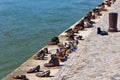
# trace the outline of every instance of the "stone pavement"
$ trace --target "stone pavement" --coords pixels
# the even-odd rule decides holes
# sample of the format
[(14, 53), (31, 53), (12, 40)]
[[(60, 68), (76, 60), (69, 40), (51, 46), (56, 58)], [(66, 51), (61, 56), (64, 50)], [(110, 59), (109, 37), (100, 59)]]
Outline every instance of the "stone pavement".
[[(92, 28), (92, 32), (91, 33), (85, 41), (79, 44), (79, 49), (76, 53), (65, 65), (56, 75), (52, 80), (120, 80), (120, 0), (117, 0), (115, 4), (116, 5), (113, 5), (110, 11), (111, 12), (118, 12), (118, 32), (114, 33), (109, 33), (109, 35), (105, 36), (98, 35), (96, 29), (97, 31), (97, 27), (101, 27), (102, 30), (108, 30), (109, 25), (108, 21), (109, 17), (108, 14), (109, 12), (104, 14), (100, 20), (95, 26), (96, 27)], [(81, 49), (83, 49), (83, 52), (81, 53), (78, 51)]]

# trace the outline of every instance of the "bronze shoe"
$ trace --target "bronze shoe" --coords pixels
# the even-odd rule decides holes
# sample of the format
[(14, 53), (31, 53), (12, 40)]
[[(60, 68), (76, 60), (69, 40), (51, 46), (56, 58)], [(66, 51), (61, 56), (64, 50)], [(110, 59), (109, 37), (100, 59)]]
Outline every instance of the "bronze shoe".
[(37, 77), (49, 77), (50, 75), (50, 70), (42, 72), (36, 74)]
[(32, 73), (41, 71), (40, 70), (40, 65), (39, 65), (34, 68), (28, 70), (27, 73)]
[(51, 61), (50, 59), (49, 63), (45, 63), (44, 66), (47, 67), (52, 67), (59, 66), (59, 60), (55, 55), (51, 55)]

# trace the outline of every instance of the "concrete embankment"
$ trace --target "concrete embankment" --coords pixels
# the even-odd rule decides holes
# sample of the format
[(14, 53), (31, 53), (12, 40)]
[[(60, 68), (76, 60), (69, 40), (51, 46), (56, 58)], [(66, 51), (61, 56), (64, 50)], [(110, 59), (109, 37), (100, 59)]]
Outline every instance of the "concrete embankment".
[[(8, 75), (4, 78), (1, 80), (13, 80), (13, 76), (19, 75), (23, 74), (26, 75), (29, 80), (52, 80), (50, 79), (57, 80), (109, 80), (116, 75), (120, 73), (120, 57), (119, 59), (120, 53), (120, 47), (119, 42), (120, 42), (119, 38), (120, 34), (119, 32), (113, 33), (109, 33), (109, 35), (105, 36), (97, 35), (96, 33), (96, 29), (97, 27), (101, 27), (102, 29), (107, 30), (109, 26), (108, 25), (108, 13), (111, 11), (120, 12), (120, 9), (118, 9), (120, 2), (119, 0), (117, 0), (113, 6), (106, 12), (103, 12), (103, 14), (100, 18), (100, 19), (95, 20), (96, 23), (93, 28), (87, 28), (83, 31), (79, 31), (79, 33), (75, 35), (82, 35), (84, 39), (85, 40), (80, 40), (78, 45), (78, 49), (74, 52), (70, 54), (68, 61), (64, 62), (60, 62), (60, 65), (62, 65), (58, 67), (54, 67), (48, 68), (44, 67), (44, 64), (49, 62), (50, 58), (50, 54), (47, 55), (46, 60), (35, 60), (32, 58), (36, 55), (34, 55), (30, 58), (14, 71)], [(26, 71), (38, 65), (39, 65), (40, 65), (42, 70), (50, 70), (51, 72), (50, 77), (44, 77), (46, 78), (40, 77), (36, 77), (36, 73), (28, 74)], [(45, 47), (47, 47), (51, 53), (55, 53), (55, 52), (58, 47), (58, 46), (55, 45), (55, 46), (46, 45)], [(65, 33), (64, 32), (59, 35), (60, 41), (62, 43), (66, 41)], [(70, 27), (71, 28), (73, 27), (80, 22), (80, 20)], [(118, 31), (120, 28), (120, 23), (118, 23)], [(118, 22), (120, 21), (119, 19)]]

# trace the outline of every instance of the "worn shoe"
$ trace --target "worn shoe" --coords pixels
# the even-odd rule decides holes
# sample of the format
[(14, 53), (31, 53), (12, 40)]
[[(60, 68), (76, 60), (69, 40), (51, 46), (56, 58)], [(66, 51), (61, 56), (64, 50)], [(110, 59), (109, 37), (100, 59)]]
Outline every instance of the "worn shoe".
[(51, 39), (52, 40), (48, 42), (48, 45), (57, 45), (59, 42), (59, 38), (58, 37), (54, 37)]
[(32, 73), (41, 71), (40, 70), (40, 65), (39, 65), (34, 68), (28, 70), (27, 73)]
[(30, 80), (25, 76), (27, 75), (16, 75), (18, 76), (14, 76), (13, 79), (17, 79), (26, 80)]
[(76, 39), (80, 40), (84, 40), (82, 38), (84, 37), (81, 36), (77, 36)]
[(47, 67), (52, 67), (59, 66), (59, 61), (57, 57), (55, 55), (51, 55), (51, 61), (50, 59), (49, 63), (45, 63), (44, 66)]
[(104, 31), (101, 31), (101, 28), (99, 26), (97, 29), (97, 34), (99, 34), (103, 36), (106, 35), (108, 35), (108, 32)]
[(69, 38), (65, 39), (69, 41), (74, 40), (74, 33), (70, 33), (69, 32), (68, 37)]
[(44, 60), (45, 54), (46, 54), (44, 50), (42, 50), (34, 56), (34, 59), (37, 60)]
[(50, 70), (42, 72), (36, 74), (37, 77), (49, 77), (50, 75)]

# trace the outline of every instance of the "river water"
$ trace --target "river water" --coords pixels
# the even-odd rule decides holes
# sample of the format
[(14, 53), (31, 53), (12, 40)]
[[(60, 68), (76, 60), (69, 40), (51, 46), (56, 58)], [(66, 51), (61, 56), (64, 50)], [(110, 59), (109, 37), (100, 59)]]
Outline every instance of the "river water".
[(57, 36), (67, 28), (69, 27), (81, 18), (89, 11), (96, 7), (96, 6), (102, 2), (102, 0), (0, 0), (0, 80), (12, 71), (19, 66), (26, 60), (33, 55), (33, 54), (46, 45), (46, 44), (52, 37)]

